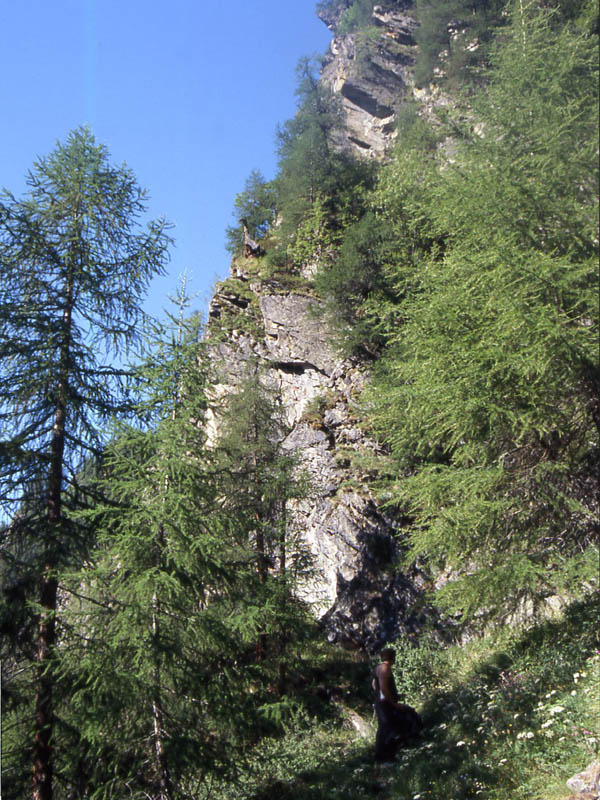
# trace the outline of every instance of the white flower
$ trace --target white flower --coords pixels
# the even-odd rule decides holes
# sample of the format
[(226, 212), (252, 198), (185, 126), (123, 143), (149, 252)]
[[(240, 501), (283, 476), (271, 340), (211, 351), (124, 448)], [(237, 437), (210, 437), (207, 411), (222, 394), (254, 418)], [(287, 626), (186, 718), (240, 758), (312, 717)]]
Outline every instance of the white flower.
[(456, 743), (456, 747), (461, 747), (465, 745), (466, 743), (466, 742), (462, 740)]
[(532, 731), (528, 731), (526, 732), (522, 732), (517, 735), (517, 739), (530, 739), (534, 737), (534, 733)]
[(557, 705), (558, 706), (554, 706), (549, 709), (551, 714), (555, 715), (560, 713), (564, 711), (564, 707)]
[(571, 696), (576, 696), (577, 692), (576, 690), (572, 690), (571, 692)]
[(542, 724), (541, 727), (543, 729), (548, 727), (552, 725), (554, 721), (554, 720), (551, 719)]

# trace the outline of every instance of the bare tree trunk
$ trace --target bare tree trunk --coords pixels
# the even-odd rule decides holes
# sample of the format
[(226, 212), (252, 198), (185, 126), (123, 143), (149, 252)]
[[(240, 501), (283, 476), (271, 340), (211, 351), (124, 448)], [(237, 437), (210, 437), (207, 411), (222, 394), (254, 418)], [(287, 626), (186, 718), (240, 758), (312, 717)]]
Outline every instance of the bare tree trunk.
[(286, 561), (287, 551), (286, 535), (287, 517), (286, 501), (284, 500), (282, 504), (280, 527), (279, 546), (279, 579), (281, 583), (281, 614), (282, 626), (279, 636), (278, 692), (281, 696), (285, 693), (286, 673), (285, 653), (287, 641), (287, 632), (285, 626), (286, 593), (287, 589), (285, 585), (287, 565)]
[[(158, 800), (172, 800), (173, 790), (170, 774), (165, 760), (164, 743), (164, 727), (163, 718), (160, 664), (156, 655), (155, 658), (153, 682), (154, 680), (152, 709), (153, 717), (153, 739), (155, 763), (159, 782), (159, 795)], [(160, 602), (155, 594), (153, 598), (153, 635), (156, 642), (160, 635), (160, 624), (159, 620)], [(164, 535), (161, 528), (158, 538), (159, 547), (164, 544)]]
[(42, 572), (40, 591), (40, 614), (37, 639), (36, 662), (33, 762), (33, 781), (32, 790), (33, 800), (52, 800), (53, 790), (53, 778), (52, 739), (54, 728), (53, 685), (54, 679), (50, 662), (56, 638), (56, 617), (58, 585), (56, 571), (58, 564), (58, 549), (61, 532), (63, 463), (65, 439), (69, 358), (73, 298), (73, 282), (71, 278), (67, 285), (66, 300), (63, 318), (63, 340), (60, 360), (54, 425), (52, 431), (47, 509), (48, 528), (46, 533), (44, 566)]

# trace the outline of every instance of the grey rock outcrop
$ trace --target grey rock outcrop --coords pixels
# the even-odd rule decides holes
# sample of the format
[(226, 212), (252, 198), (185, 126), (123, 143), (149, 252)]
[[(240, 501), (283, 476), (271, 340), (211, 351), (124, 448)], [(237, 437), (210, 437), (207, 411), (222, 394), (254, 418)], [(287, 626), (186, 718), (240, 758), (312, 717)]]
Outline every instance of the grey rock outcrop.
[(325, 61), (322, 79), (341, 100), (344, 124), (335, 134), (334, 143), (337, 147), (367, 157), (382, 158), (393, 142), (396, 134), (397, 112), (406, 98), (412, 94), (413, 80), (412, 73), (416, 47), (413, 34), (417, 24), (412, 3), (407, 0), (390, 1), (374, 7), (371, 26), (368, 32), (338, 34), (339, 23), (346, 6), (342, 3), (321, 17), (335, 34)]
[[(416, 636), (430, 614), (424, 603), (425, 581), (416, 568), (406, 575), (397, 568), (401, 538), (399, 524), (384, 513), (369, 489), (368, 475), (353, 456), (378, 453), (378, 445), (360, 428), (353, 405), (368, 379), (368, 368), (356, 360), (341, 358), (330, 345), (331, 336), (310, 285), (315, 265), (307, 264), (288, 286), (260, 273), (261, 266), (253, 259), (233, 259), (230, 278), (218, 286), (209, 308), (208, 334), (221, 378), (214, 390), (216, 398), (230, 392), (240, 380), (249, 359), (259, 359), (266, 367), (266, 381), (276, 391), (286, 425), (280, 444), (283, 449), (296, 454), (302, 471), (309, 476), (312, 489), (310, 497), (295, 504), (288, 517), (312, 553), (316, 569), (315, 579), (301, 589), (323, 623), (329, 639), (370, 650), (403, 634)], [(407, 95), (413, 96), (412, 66), (415, 52), (413, 3), (408, 0), (391, 0), (374, 8), (369, 33), (336, 34), (344, 12), (352, 0), (325, 3), (320, 16), (335, 34), (321, 78), (341, 99), (344, 123), (336, 132), (333, 144), (339, 149), (381, 160), (394, 140), (397, 113)], [(209, 422), (209, 437), (218, 438), (218, 419)]]
[(570, 778), (566, 783), (568, 787), (573, 793), (568, 800), (597, 800), (600, 796), (600, 761), (593, 761), (586, 769)]
[[(208, 332), (212, 342), (213, 360), (222, 375), (214, 393), (221, 396), (234, 389), (249, 359), (257, 358), (266, 366), (266, 380), (277, 393), (288, 430), (282, 435), (281, 448), (298, 456), (299, 467), (310, 479), (311, 495), (290, 509), (292, 522), (311, 551), (315, 564), (315, 578), (301, 590), (325, 625), (330, 640), (372, 649), (402, 633), (417, 634), (423, 622), (421, 582), (416, 572), (409, 577), (395, 570), (398, 549), (396, 524), (379, 510), (362, 474), (351, 464), (351, 455), (362, 451), (377, 452), (378, 445), (364, 434), (353, 415), (353, 402), (367, 380), (366, 368), (356, 361), (339, 358), (331, 348), (326, 323), (318, 312), (319, 301), (308, 293), (291, 292), (241, 274), (239, 262), (232, 269), (233, 276), (218, 289), (210, 305)], [(218, 436), (218, 421), (209, 426), (211, 436)]]

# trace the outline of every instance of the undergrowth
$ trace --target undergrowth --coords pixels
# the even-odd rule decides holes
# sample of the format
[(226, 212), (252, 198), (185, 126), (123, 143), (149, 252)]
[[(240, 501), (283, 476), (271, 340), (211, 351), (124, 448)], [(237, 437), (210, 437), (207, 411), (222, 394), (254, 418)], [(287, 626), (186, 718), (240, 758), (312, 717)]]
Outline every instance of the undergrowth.
[[(597, 758), (600, 726), (600, 643), (597, 630), (598, 597), (569, 607), (561, 617), (523, 632), (506, 628), (465, 644), (444, 648), (426, 640), (418, 647), (397, 641), (396, 681), (407, 702), (415, 706), (423, 716), (426, 729), (417, 744), (400, 752), (395, 762), (381, 771), (385, 789), (377, 795), (396, 800), (561, 800), (569, 794), (565, 781)], [(375, 729), (369, 685), (374, 660), (331, 648), (314, 646), (312, 651), (306, 651), (295, 668), (295, 685), (289, 689), (297, 708), (280, 735), (264, 739), (249, 751), (234, 783), (206, 786), (198, 798), (256, 800), (275, 797), (279, 800), (358, 800), (375, 793), (372, 758)], [(362, 735), (353, 726), (358, 717), (362, 722)]]

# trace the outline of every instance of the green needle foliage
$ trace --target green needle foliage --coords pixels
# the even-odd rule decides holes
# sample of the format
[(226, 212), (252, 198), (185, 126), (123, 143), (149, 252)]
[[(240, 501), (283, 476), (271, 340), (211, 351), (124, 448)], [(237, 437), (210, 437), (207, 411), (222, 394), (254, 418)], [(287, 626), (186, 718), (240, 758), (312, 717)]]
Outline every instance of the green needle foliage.
[(237, 521), (246, 543), (254, 553), (255, 575), (254, 586), (247, 602), (256, 608), (261, 627), (257, 643), (259, 661), (270, 655), (279, 663), (280, 680), (283, 680), (283, 665), (285, 646), (290, 639), (297, 640), (307, 618), (305, 605), (298, 600), (296, 589), (301, 582), (305, 584), (312, 574), (310, 555), (291, 523), (289, 512), (293, 504), (308, 496), (309, 488), (305, 477), (299, 474), (295, 458), (281, 446), (286, 430), (283, 415), (266, 383), (267, 377), (257, 362), (249, 362), (237, 391), (228, 396), (221, 412), (220, 435), (216, 453), (223, 478), (224, 507)]
[(370, 413), (397, 463), (397, 477), (387, 488), (391, 498), (415, 516), (410, 540), (412, 556), (426, 554), (434, 565), (451, 565), (459, 575), (440, 592), (452, 609), (470, 616), (485, 609), (487, 617), (535, 606), (549, 594), (576, 591), (594, 571), (593, 527), (598, 517), (592, 487), (598, 462), (599, 392), (597, 324), (597, 115), (597, 47), (593, 37), (571, 26), (553, 30), (551, 12), (530, 7), (525, 15), (517, 3), (509, 35), (496, 50), (490, 87), (474, 100), (467, 111), (473, 130), (455, 129), (457, 151), (451, 164), (443, 164), (435, 180), (426, 179), (431, 233), (443, 246), (420, 261), (419, 282), (400, 305), (404, 323), (391, 333), (370, 400)]
[[(58, 598), (57, 568), (80, 554), (84, 540), (79, 529), (69, 512), (86, 500), (81, 484), (83, 460), (100, 452), (106, 420), (129, 409), (123, 369), (114, 365), (115, 355), (135, 344), (143, 316), (141, 302), (150, 279), (164, 269), (169, 241), (164, 221), (151, 222), (144, 230), (138, 223), (146, 208), (144, 194), (127, 168), (110, 166), (107, 149), (97, 144), (88, 129), (77, 129), (47, 157), (39, 159), (27, 177), (28, 193), (22, 201), (5, 191), (0, 202), (0, 506), (4, 525), (2, 555), (10, 565), (10, 589), (26, 591), (33, 581), (37, 582), (35, 677), (34, 799), (51, 800), (53, 783), (54, 672), (53, 666)], [(34, 658), (32, 642), (26, 656)]]
[(266, 181), (262, 174), (257, 170), (253, 170), (245, 182), (244, 191), (236, 196), (233, 213), (238, 223), (226, 228), (226, 248), (234, 256), (239, 255), (243, 252), (244, 236), (241, 220), (246, 219), (250, 236), (254, 239), (261, 239), (267, 232), (275, 218), (275, 194), (272, 184)]
[(65, 580), (72, 593), (63, 642), (62, 681), (71, 702), (63, 710), (63, 779), (72, 786), (80, 785), (93, 798), (153, 796), (163, 800), (196, 796), (194, 788), (210, 775), (232, 769), (238, 746), (255, 726), (257, 713), (242, 699), (248, 679), (241, 666), (247, 649), (255, 639), (257, 624), (245, 610), (248, 576), (252, 569), (252, 555), (234, 519), (223, 507), (212, 455), (207, 449), (204, 429), (208, 372), (195, 317), (178, 321), (172, 334), (157, 342), (140, 368), (137, 383), (141, 390), (138, 418), (151, 421), (151, 428), (119, 425), (104, 455), (97, 491), (108, 499), (85, 514), (96, 530), (97, 544), (86, 565)]
[(419, 86), (441, 78), (445, 84), (463, 84), (473, 76), (473, 68), (487, 63), (490, 47), (498, 30), (506, 23), (505, 0), (417, 0), (416, 6), (419, 25), (415, 31), (415, 39), (419, 47), (414, 75)]
[[(281, 247), (269, 254), (269, 261), (276, 266), (297, 267), (299, 259), (310, 263), (311, 256), (327, 247), (340, 233), (343, 227), (362, 213), (364, 193), (372, 185), (373, 175), (372, 165), (359, 162), (347, 154), (338, 152), (334, 145), (335, 132), (342, 126), (341, 107), (331, 91), (320, 82), (314, 62), (302, 58), (297, 68), (298, 86), (296, 93), (298, 100), (298, 109), (295, 116), (280, 127), (277, 133), (277, 146), (279, 158), (279, 174), (273, 183), (277, 196), (277, 209), (281, 220), (276, 231)], [(312, 240), (307, 252), (305, 239)]]

